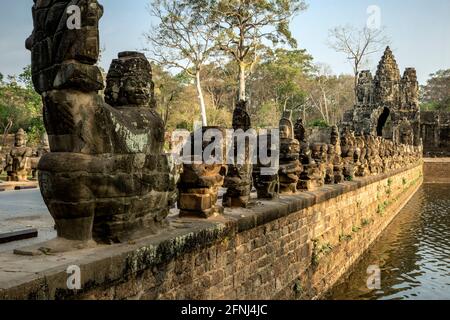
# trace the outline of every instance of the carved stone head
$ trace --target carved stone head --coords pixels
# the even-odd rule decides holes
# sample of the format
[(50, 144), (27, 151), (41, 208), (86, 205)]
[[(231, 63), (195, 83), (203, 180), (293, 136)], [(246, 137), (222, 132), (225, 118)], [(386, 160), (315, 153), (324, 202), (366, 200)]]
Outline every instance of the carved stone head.
[(105, 100), (109, 105), (118, 107), (123, 106), (154, 106), (154, 84), (152, 81), (152, 71), (151, 66), (144, 54), (137, 52), (123, 52), (119, 54), (118, 59), (113, 60), (107, 76), (107, 85), (105, 91)]
[(22, 147), (26, 146), (27, 140), (27, 136), (26, 132), (22, 129), (19, 129), (17, 133), (15, 135), (15, 147)]

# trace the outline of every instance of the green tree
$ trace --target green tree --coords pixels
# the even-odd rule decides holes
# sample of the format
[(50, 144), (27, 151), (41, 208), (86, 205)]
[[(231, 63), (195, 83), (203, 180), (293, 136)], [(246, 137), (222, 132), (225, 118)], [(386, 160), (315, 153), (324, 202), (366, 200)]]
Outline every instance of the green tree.
[(45, 130), (42, 117), (42, 103), (40, 95), (36, 93), (33, 87), (31, 73), (31, 67), (27, 65), (19, 76), (8, 76), (8, 82), (0, 81), (0, 129), (3, 134), (3, 139), (1, 143), (3, 144), (8, 133), (17, 131), (20, 127), (24, 129), (29, 133), (29, 141), (32, 143), (38, 143)]
[(427, 82), (427, 84), (421, 87), (421, 104), (422, 110), (431, 110), (446, 111), (450, 111), (450, 69), (445, 70), (440, 70), (435, 73), (430, 75), (430, 78)]
[(218, 48), (235, 62), (239, 71), (239, 100), (246, 100), (246, 80), (255, 65), (259, 62), (261, 55), (261, 51), (267, 46), (288, 45), (295, 48), (297, 44), (290, 31), (289, 25), (293, 17), (306, 8), (305, 0), (214, 0), (211, 9), (212, 16), (217, 34), (217, 42)]
[(269, 52), (262, 63), (256, 69), (249, 79), (249, 92), (252, 103), (256, 105), (265, 104), (270, 100), (277, 107), (279, 112), (286, 110), (293, 110), (295, 116), (304, 104), (307, 93), (305, 91), (305, 84), (310, 76), (313, 69), (313, 58), (304, 50), (289, 50), (280, 48)]
[(215, 48), (215, 44), (212, 25), (209, 22), (209, 16), (204, 10), (203, 6), (198, 6), (197, 1), (181, 0), (153, 0), (150, 7), (152, 15), (158, 20), (158, 25), (154, 27), (146, 35), (148, 42), (152, 45), (151, 52), (153, 59), (163, 65), (168, 67), (180, 69), (186, 74), (192, 77), (195, 83), (201, 112), (203, 125), (207, 126), (206, 106), (202, 87), (201, 74), (202, 68), (210, 58)]

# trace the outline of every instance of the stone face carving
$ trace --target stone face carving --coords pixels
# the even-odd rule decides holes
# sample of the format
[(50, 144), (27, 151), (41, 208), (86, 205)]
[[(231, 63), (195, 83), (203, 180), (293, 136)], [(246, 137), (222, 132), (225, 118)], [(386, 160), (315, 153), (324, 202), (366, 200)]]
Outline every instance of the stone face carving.
[(390, 48), (387, 47), (379, 63), (377, 71), (375, 77), (374, 81), (374, 85), (375, 103), (394, 104), (398, 104), (400, 101), (400, 80), (401, 78), (399, 69), (396, 61)]
[[(106, 103), (97, 91), (103, 88), (102, 74), (96, 65), (99, 54), (99, 42), (98, 23), (103, 13), (103, 7), (95, 0), (54, 0), (50, 1), (36, 1), (33, 7), (34, 31), (25, 44), (32, 53), (32, 70), (35, 89), (43, 95), (44, 109), (44, 120), (52, 152), (44, 155), (39, 163), (39, 183), (44, 200), (56, 223), (58, 239), (42, 246), (51, 252), (64, 251), (91, 245), (93, 240), (106, 243), (122, 242), (154, 232), (165, 224), (165, 218), (168, 214), (177, 178), (172, 159), (163, 153), (164, 133), (163, 121), (154, 109), (151, 75), (151, 66), (142, 54), (134, 52), (122, 52), (112, 64), (107, 78)], [(67, 8), (71, 5), (78, 5), (81, 10), (81, 29), (68, 29), (67, 24)]]
[(30, 159), (33, 154), (33, 149), (26, 146), (27, 140), (27, 134), (23, 129), (19, 129), (15, 136), (15, 144), (14, 146), (6, 157), (6, 165), (5, 170), (7, 173), (7, 181), (14, 182), (20, 182), (28, 180), (28, 174), (31, 168), (31, 164)]
[(389, 47), (387, 47), (379, 63), (375, 77), (373, 79), (370, 71), (363, 71), (358, 75), (357, 96), (357, 103), (352, 111), (346, 112), (342, 126), (347, 126), (352, 130), (358, 133), (380, 136), (394, 141), (400, 144), (399, 137), (396, 133), (396, 129), (405, 116), (410, 123), (413, 134), (413, 145), (420, 145), (420, 123), (419, 100), (419, 87), (416, 72), (414, 68), (407, 68), (402, 78), (393, 53)]
[(233, 153), (234, 165), (228, 165), (228, 172), (224, 182), (224, 186), (227, 190), (223, 197), (223, 205), (226, 207), (247, 207), (250, 200), (250, 196), (252, 187), (252, 175), (253, 171), (252, 158), (252, 148), (255, 146), (251, 146), (252, 141), (245, 139), (244, 135), (241, 135), (245, 140), (245, 150), (239, 150), (239, 139), (237, 135), (243, 134), (251, 128), (251, 124), (250, 117), (247, 110), (247, 105), (246, 101), (239, 101), (233, 113), (233, 129), (237, 134), (234, 138)]
[(299, 141), (294, 138), (294, 127), (291, 120), (291, 112), (285, 112), (279, 124), (280, 136), (280, 168), (279, 172), (280, 186), (280, 193), (285, 194), (296, 193), (299, 179), (299, 174), (301, 173), (302, 169), (301, 165), (299, 161), (300, 145)]
[[(227, 169), (222, 158), (221, 162), (211, 159), (205, 159), (206, 154), (205, 150), (215, 143), (217, 143), (223, 155), (225, 154), (225, 141), (216, 141), (214, 137), (208, 137), (206, 133), (210, 129), (220, 131), (222, 137), (224, 137), (225, 131), (217, 127), (204, 127), (191, 134), (190, 140), (186, 143), (190, 144), (191, 151), (189, 155), (183, 154), (183, 169), (178, 186), (179, 190), (178, 205), (181, 217), (191, 217), (208, 218), (214, 215), (223, 213), (223, 208), (217, 204), (219, 191), (223, 184)], [(195, 150), (195, 140), (198, 134), (201, 130), (202, 145), (200, 150)], [(212, 157), (219, 156), (213, 152)]]

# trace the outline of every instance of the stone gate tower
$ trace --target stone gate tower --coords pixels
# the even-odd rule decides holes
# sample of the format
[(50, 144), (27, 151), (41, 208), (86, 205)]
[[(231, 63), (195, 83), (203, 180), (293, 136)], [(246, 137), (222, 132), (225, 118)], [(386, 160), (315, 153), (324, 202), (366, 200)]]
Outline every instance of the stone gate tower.
[(379, 64), (375, 77), (373, 77), (370, 71), (361, 71), (358, 78), (357, 93), (357, 102), (354, 109), (345, 114), (343, 125), (351, 127), (356, 133), (370, 134), (383, 137), (394, 141), (400, 143), (420, 145), (420, 121), (419, 98), (419, 86), (417, 80), (416, 70), (413, 68), (407, 68), (402, 77), (396, 61), (390, 48), (387, 47)]

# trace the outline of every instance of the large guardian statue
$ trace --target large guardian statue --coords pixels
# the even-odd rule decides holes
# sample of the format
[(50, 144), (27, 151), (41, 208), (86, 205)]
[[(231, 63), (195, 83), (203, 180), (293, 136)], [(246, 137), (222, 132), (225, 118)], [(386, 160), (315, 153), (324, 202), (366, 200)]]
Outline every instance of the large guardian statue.
[(43, 156), (39, 164), (39, 183), (44, 200), (56, 223), (58, 239), (34, 248), (25, 249), (18, 253), (58, 252), (92, 246), (95, 242), (110, 243), (123, 242), (155, 232), (165, 224), (165, 219), (168, 214), (176, 184), (171, 158), (163, 153), (164, 135), (164, 123), (155, 110), (151, 67), (144, 55), (136, 52), (122, 52), (112, 63), (106, 79), (105, 97), (100, 93), (104, 88), (104, 79), (96, 64), (99, 57), (99, 21), (103, 13), (103, 7), (95, 0), (58, 0), (34, 1), (33, 8), (34, 31), (25, 44), (32, 54), (32, 73), (35, 90), (42, 95), (44, 107), (44, 120), (52, 152)]

